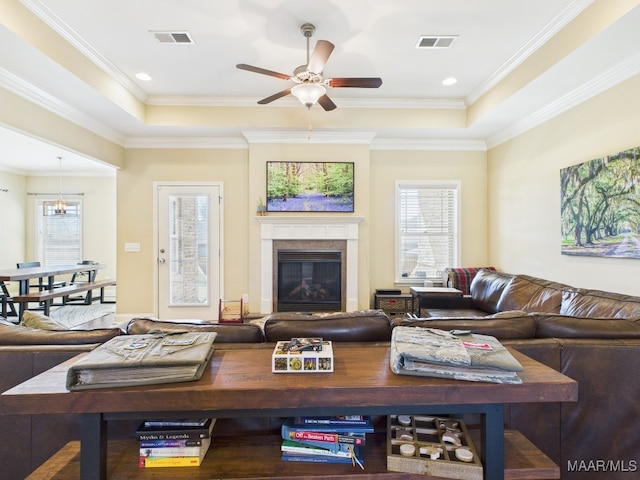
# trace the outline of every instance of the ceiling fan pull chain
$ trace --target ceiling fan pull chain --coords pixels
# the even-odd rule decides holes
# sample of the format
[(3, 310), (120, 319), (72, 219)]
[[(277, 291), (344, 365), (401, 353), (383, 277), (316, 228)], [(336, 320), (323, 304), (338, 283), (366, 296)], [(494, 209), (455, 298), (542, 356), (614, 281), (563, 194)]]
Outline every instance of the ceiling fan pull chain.
[(312, 128), (311, 115), (311, 108), (308, 108), (307, 111), (308, 111), (307, 116), (308, 114), (308, 133), (307, 140), (310, 141), (311, 139)]

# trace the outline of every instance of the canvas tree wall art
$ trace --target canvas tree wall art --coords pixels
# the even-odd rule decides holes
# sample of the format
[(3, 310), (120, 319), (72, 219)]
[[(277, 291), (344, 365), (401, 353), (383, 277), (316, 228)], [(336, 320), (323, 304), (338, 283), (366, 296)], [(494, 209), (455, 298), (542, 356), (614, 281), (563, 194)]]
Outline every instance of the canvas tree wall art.
[(267, 162), (267, 211), (274, 212), (354, 212), (354, 164), (350, 162)]
[(561, 170), (561, 208), (562, 254), (631, 258), (640, 258), (640, 146), (624, 151), (565, 168)]

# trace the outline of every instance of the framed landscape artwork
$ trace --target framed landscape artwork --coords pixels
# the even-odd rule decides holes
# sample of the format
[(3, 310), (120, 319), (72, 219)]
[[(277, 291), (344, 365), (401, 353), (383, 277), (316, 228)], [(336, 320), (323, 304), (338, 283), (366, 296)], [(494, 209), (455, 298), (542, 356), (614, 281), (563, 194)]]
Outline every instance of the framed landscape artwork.
[(574, 255), (631, 258), (640, 258), (640, 147), (634, 148), (565, 168), (561, 170), (561, 221), (562, 243), (561, 250), (563, 255)]
[(272, 212), (354, 212), (354, 162), (273, 162), (269, 161), (267, 165), (267, 211)]

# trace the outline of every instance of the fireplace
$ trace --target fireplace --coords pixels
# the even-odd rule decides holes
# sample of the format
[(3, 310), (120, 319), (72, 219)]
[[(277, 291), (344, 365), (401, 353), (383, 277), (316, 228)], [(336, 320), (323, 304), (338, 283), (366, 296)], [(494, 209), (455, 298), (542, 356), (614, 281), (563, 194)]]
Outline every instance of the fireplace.
[(278, 306), (279, 291), (277, 287), (278, 277), (278, 254), (279, 250), (334, 251), (341, 251), (340, 274), (340, 286), (341, 296), (340, 305), (336, 304), (331, 311), (352, 311), (358, 309), (358, 225), (364, 217), (348, 216), (324, 217), (320, 216), (291, 217), (278, 216), (259, 216), (255, 218), (260, 225), (261, 248), (260, 253), (260, 313), (269, 313), (280, 310)]
[(342, 252), (338, 250), (289, 250), (279, 249), (277, 253), (276, 293), (274, 304), (274, 310), (279, 312), (290, 311), (329, 312), (342, 310)]

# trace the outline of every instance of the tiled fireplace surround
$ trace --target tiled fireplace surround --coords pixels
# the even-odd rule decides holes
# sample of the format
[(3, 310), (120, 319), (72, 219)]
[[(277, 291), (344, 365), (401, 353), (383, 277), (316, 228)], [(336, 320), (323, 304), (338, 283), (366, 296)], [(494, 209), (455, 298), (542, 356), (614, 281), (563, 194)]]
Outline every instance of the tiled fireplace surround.
[(323, 248), (343, 251), (343, 265), (345, 285), (343, 289), (344, 294), (344, 307), (346, 311), (356, 310), (358, 306), (358, 252), (359, 224), (364, 217), (348, 216), (327, 217), (323, 216), (288, 217), (280, 216), (264, 216), (256, 218), (260, 224), (261, 234), (261, 268), (260, 305), (261, 313), (266, 314), (274, 311), (274, 258), (277, 258), (276, 248), (292, 248), (301, 249), (308, 248), (316, 250)]

